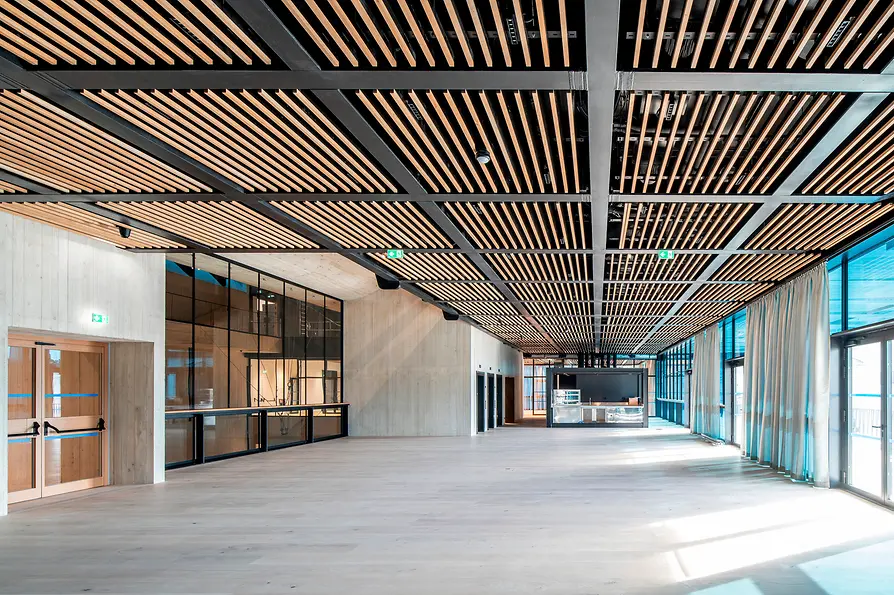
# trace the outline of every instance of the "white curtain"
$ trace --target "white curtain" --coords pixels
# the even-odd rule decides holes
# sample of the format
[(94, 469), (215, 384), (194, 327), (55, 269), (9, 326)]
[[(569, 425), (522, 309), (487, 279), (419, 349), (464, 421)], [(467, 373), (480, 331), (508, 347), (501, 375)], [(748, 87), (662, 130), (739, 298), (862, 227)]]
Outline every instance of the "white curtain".
[(719, 330), (718, 325), (713, 325), (693, 337), (693, 354), (691, 388), (692, 400), (691, 404), (692, 414), (691, 428), (693, 433), (702, 434), (713, 438), (722, 439), (722, 424), (720, 416), (720, 370), (721, 360)]
[(788, 473), (796, 480), (812, 480), (817, 487), (829, 487), (828, 429), (829, 425), (829, 365), (830, 355), (829, 280), (825, 264), (821, 264), (802, 276), (761, 299), (748, 307), (745, 364), (745, 406), (746, 438), (742, 453), (752, 459)]

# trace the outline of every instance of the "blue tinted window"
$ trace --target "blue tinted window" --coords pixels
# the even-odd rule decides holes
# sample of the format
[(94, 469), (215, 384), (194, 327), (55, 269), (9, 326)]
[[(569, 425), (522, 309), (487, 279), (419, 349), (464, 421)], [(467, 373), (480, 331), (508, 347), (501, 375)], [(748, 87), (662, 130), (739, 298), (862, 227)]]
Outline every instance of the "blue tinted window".
[(848, 260), (848, 268), (847, 291), (848, 295), (847, 328), (851, 329), (876, 323), (894, 318), (894, 246), (893, 242), (885, 242)]

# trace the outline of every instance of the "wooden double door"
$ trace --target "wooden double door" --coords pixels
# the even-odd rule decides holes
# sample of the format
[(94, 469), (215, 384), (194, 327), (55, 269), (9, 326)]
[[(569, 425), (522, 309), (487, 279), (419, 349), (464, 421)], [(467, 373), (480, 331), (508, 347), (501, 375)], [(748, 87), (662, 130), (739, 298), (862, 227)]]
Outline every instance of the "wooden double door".
[(104, 417), (107, 405), (106, 345), (86, 342), (28, 338), (10, 335), (8, 352), (8, 480), (9, 502), (13, 503), (106, 485), (108, 472), (107, 426)]

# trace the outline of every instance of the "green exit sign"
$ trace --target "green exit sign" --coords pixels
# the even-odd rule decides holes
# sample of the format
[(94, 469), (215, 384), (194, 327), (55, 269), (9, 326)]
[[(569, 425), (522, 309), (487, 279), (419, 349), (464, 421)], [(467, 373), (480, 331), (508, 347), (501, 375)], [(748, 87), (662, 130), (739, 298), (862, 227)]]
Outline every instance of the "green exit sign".
[(109, 317), (106, 315), (96, 313), (92, 313), (92, 323), (98, 323), (107, 324), (109, 321)]
[(404, 257), (404, 251), (399, 249), (388, 249), (387, 252), (387, 259), (399, 259)]
[(659, 250), (657, 254), (659, 259), (674, 259), (676, 253), (672, 250)]

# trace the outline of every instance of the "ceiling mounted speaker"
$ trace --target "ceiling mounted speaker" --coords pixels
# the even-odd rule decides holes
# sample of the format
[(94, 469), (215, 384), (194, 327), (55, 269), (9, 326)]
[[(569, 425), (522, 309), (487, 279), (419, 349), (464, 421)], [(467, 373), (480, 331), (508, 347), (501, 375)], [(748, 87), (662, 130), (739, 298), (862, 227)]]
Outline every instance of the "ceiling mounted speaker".
[(400, 282), (397, 280), (392, 280), (376, 275), (376, 279), (378, 287), (383, 290), (395, 290), (400, 288)]
[(443, 311), (443, 316), (445, 320), (450, 321), (455, 321), (459, 320), (459, 315), (455, 313), (450, 313), (446, 311)]

